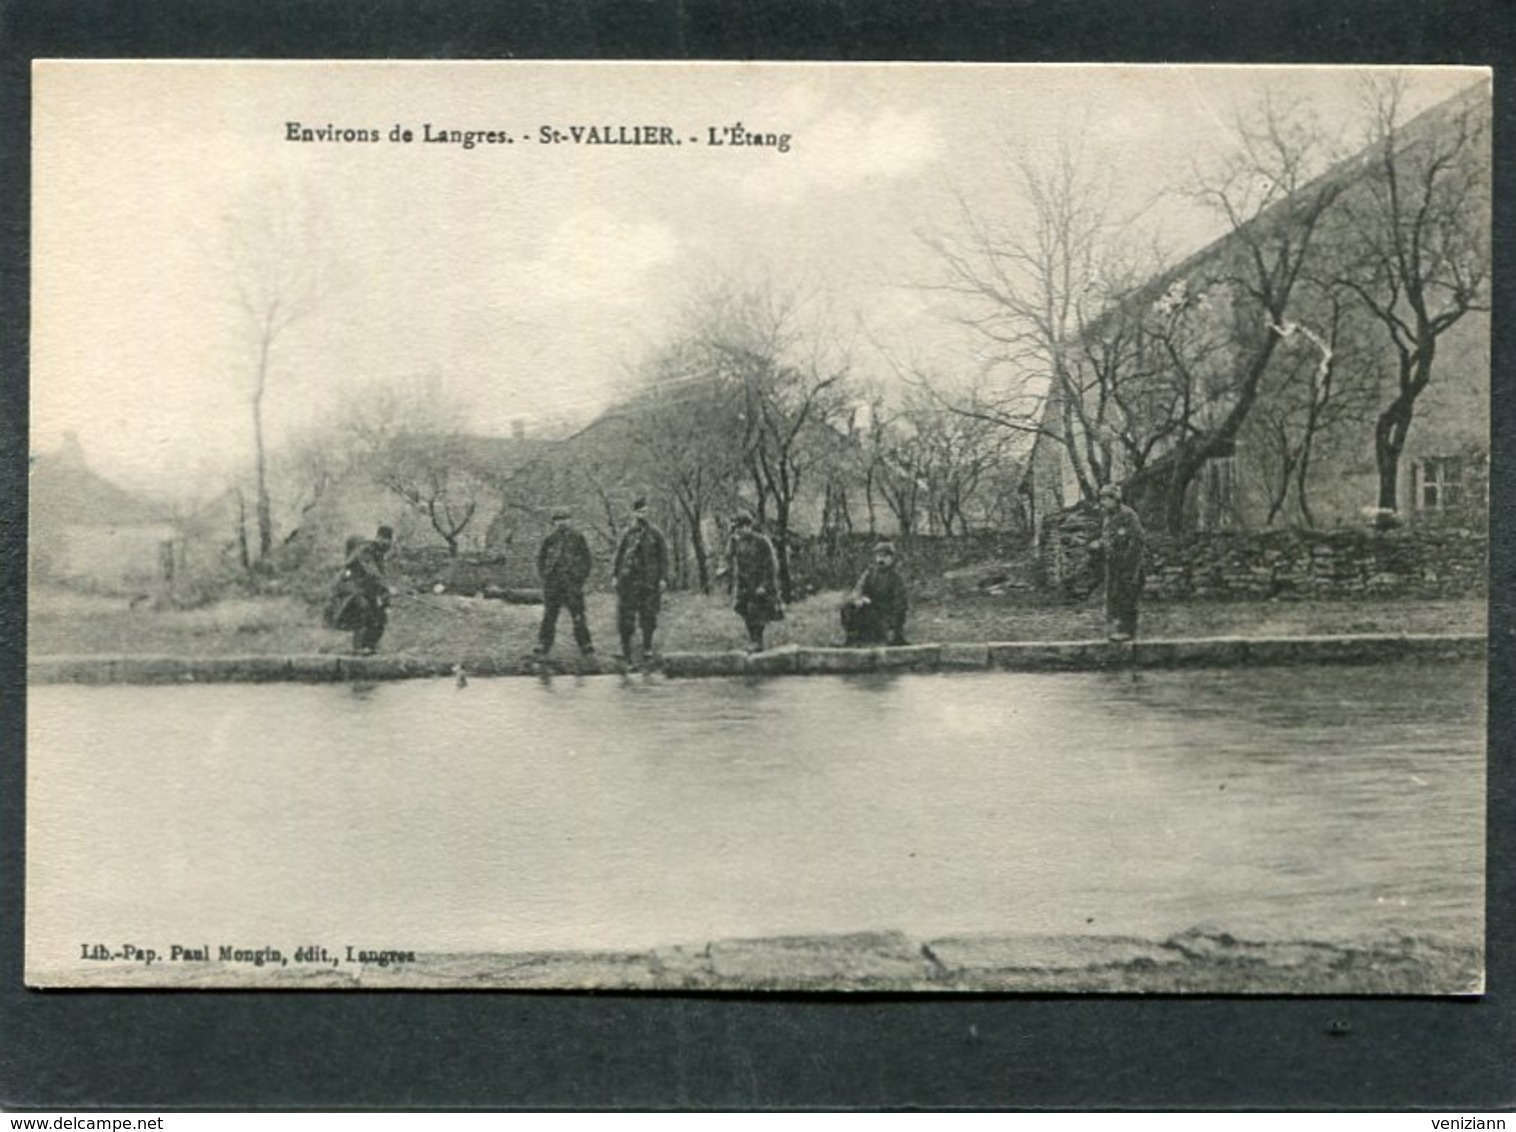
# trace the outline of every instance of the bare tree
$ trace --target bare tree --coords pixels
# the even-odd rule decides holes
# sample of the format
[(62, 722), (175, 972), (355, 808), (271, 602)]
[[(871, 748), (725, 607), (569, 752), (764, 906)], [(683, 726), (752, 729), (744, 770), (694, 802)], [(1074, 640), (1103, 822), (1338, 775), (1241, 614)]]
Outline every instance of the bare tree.
[(468, 408), (437, 373), (379, 381), (349, 391), (340, 414), (343, 429), (356, 447), (355, 460), (367, 465), (372, 478), (424, 517), (446, 544), (451, 558), (459, 554), (460, 540), (483, 504), (500, 498), (502, 487), (492, 476), (487, 461), (476, 458), (472, 439), (463, 430)]
[(900, 533), (911, 534), (923, 512), (930, 529), (946, 534), (967, 533), (974, 524), (977, 501), (998, 473), (1010, 479), (1010, 453), (1015, 436), (984, 414), (975, 412), (973, 394), (944, 394), (944, 383), (918, 375), (904, 395), (902, 406), (890, 416), (881, 416), (872, 447), (874, 482), (896, 518)]
[(1408, 125), (1401, 123), (1404, 83), (1401, 79), (1372, 81), (1367, 90), (1373, 116), (1370, 156), (1360, 189), (1345, 202), (1342, 222), (1346, 263), (1340, 281), (1353, 290), (1393, 345), (1397, 373), (1392, 395), (1374, 425), (1379, 507), (1383, 513), (1396, 512), (1399, 465), (1419, 398), (1433, 380), (1439, 339), (1470, 311), (1489, 311), (1491, 176), (1489, 97), (1483, 86), (1465, 93), (1451, 110), (1435, 110)]
[(1010, 479), (1009, 444), (1007, 434), (979, 419), (937, 410), (919, 421), (919, 434), (925, 454), (930, 506), (936, 523), (944, 534), (966, 534), (974, 527), (977, 515), (981, 526), (985, 510), (981, 498), (996, 479)]
[(385, 450), (375, 474), (376, 480), (427, 519), (446, 544), (450, 558), (458, 556), (460, 538), (475, 517), (481, 503), (494, 497), (495, 493), (487, 478), (469, 466), (462, 457), (458, 434), (407, 432), (394, 439)]
[(888, 473), (886, 445), (887, 441), (888, 401), (883, 388), (874, 383), (865, 388), (863, 397), (853, 407), (848, 416), (848, 432), (858, 446), (860, 473), (864, 494), (867, 534), (876, 534), (878, 527), (878, 501), (882, 497), (880, 477)]
[(907, 537), (914, 533), (927, 489), (927, 455), (909, 416), (900, 411), (888, 414), (881, 400), (872, 414), (873, 425), (868, 454), (868, 482), (871, 494), (881, 498), (894, 518), (898, 533)]
[(789, 556), (794, 506), (805, 484), (816, 478), (823, 481), (849, 440), (844, 426), (848, 407), (849, 359), (823, 321), (808, 325), (808, 316), (815, 315), (798, 296), (765, 283), (751, 286), (724, 285), (702, 296), (693, 309), (689, 340), (701, 362), (714, 377), (735, 410), (731, 439), (754, 495), (759, 517), (769, 528), (779, 553), (780, 581), (786, 601), (794, 595)]
[(656, 354), (644, 368), (644, 388), (622, 409), (648, 482), (676, 507), (695, 559), (697, 585), (704, 594), (711, 590), (710, 550), (705, 542), (705, 522), (720, 505), (730, 506), (736, 495), (736, 482), (742, 471), (740, 452), (732, 443), (737, 423), (728, 390), (707, 370), (703, 353), (692, 341), (678, 341)]
[[(1118, 449), (1144, 458), (1166, 433), (1139, 431), (1150, 415), (1140, 408), (1151, 395), (1152, 369), (1141, 304), (1143, 284), (1159, 270), (1162, 258), (1155, 252), (1139, 252), (1131, 235), (1135, 219), (1116, 215), (1111, 179), (1095, 159), (1067, 141), (1043, 164), (1022, 158), (1013, 168), (1014, 190), (1030, 220), (1023, 225), (997, 221), (959, 199), (959, 232), (925, 237), (945, 266), (945, 280), (935, 288), (955, 299), (957, 320), (986, 342), (981, 352), (988, 376), (971, 394), (939, 399), (962, 414), (1013, 433), (1040, 437), (1062, 448), (1083, 497), (1091, 499), (1114, 476)], [(933, 381), (917, 373), (914, 379), (933, 387)]]
[(575, 513), (576, 522), (595, 548), (597, 561), (613, 552), (621, 536), (627, 503), (644, 482), (644, 466), (629, 438), (619, 435), (607, 439), (606, 429), (624, 427), (624, 420), (606, 415), (589, 428), (567, 438), (551, 452), (523, 467), (512, 479), (490, 537), (509, 544), (522, 529), (537, 530), (546, 523), (551, 506), (578, 502), (581, 509)]
[(348, 429), (329, 423), (323, 426), (298, 432), (287, 440), (273, 455), (270, 462), (270, 478), (274, 484), (271, 494), (282, 497), (289, 520), (283, 543), (288, 547), (306, 528), (306, 523), (332, 490), (361, 467), (367, 447)]
[(1316, 519), (1310, 503), (1311, 473), (1317, 458), (1340, 447), (1373, 417), (1378, 394), (1379, 366), (1375, 350), (1366, 342), (1364, 318), (1343, 288), (1316, 279), (1302, 287), (1297, 320), (1272, 329), (1282, 339), (1248, 428), (1257, 453), (1254, 460), (1265, 483), (1268, 502), (1266, 521), (1270, 526), (1286, 513), (1291, 500), (1300, 521), (1314, 527)]
[(231, 278), (231, 297), (249, 356), (249, 398), (255, 445), (255, 505), (258, 533), (258, 561), (268, 558), (274, 543), (272, 508), (268, 486), (268, 461), (264, 417), (265, 401), (284, 346), (293, 327), (311, 315), (330, 282), (329, 266), (322, 252), (321, 227), (309, 203), (294, 197), (288, 190), (264, 187), (223, 218), (224, 251)]
[[(1216, 174), (1201, 179), (1194, 191), (1196, 198), (1225, 217), (1229, 230), (1214, 259), (1199, 270), (1192, 284), (1187, 276), (1176, 281), (1208, 306), (1206, 325), (1223, 328), (1229, 341), (1228, 362), (1208, 365), (1206, 375), (1189, 372), (1197, 355), (1170, 349), (1170, 365), (1190, 399), (1180, 420), (1182, 426), (1160, 462), (1150, 465), (1146, 486), (1161, 491), (1166, 528), (1177, 534), (1184, 527), (1186, 498), (1193, 480), (1210, 459), (1233, 454), (1237, 437), (1259, 399), (1282, 329), (1292, 323), (1297, 289), (1327, 217), (1345, 187), (1341, 171), (1322, 175), (1329, 156), (1320, 128), (1296, 108), (1282, 106), (1270, 96), (1252, 114), (1238, 116), (1236, 149)], [(1207, 347), (1197, 356), (1213, 360), (1216, 354)]]

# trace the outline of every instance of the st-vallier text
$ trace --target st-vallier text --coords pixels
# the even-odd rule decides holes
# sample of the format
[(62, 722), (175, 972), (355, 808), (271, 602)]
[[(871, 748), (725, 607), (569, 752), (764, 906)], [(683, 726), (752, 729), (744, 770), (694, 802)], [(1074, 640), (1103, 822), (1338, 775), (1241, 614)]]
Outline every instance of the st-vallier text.
[(221, 944), (170, 944), (166, 949), (129, 943), (111, 945), (96, 942), (81, 944), (80, 959), (85, 961), (134, 963), (149, 966), (158, 963), (215, 963), (249, 965), (255, 967), (287, 967), (291, 965), (315, 965), (336, 967), (342, 964), (366, 964), (382, 967), (416, 962), (416, 952), (408, 949), (376, 948), (350, 945), (334, 948), (312, 944), (301, 945), (289, 952), (274, 946), (255, 947)]
[(678, 147), (687, 144), (706, 148), (767, 149), (782, 154), (789, 153), (794, 143), (792, 133), (752, 127), (740, 121), (719, 125), (703, 125), (690, 133), (665, 124), (627, 123), (547, 124), (520, 129), (464, 127), (426, 122), (415, 125), (396, 123), (390, 127), (358, 127), (329, 122), (319, 124), (289, 119), (284, 124), (284, 141), (311, 144), (423, 144), (453, 146), (468, 150), (483, 146), (525, 145), (548, 146)]

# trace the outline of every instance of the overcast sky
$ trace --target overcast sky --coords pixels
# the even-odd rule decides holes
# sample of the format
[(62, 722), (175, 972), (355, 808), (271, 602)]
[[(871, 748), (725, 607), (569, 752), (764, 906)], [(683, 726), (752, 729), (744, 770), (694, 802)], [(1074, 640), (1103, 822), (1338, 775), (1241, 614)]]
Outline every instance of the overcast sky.
[[(340, 387), (437, 373), (470, 407), (475, 431), (507, 434), (514, 419), (591, 415), (624, 387), (626, 367), (667, 335), (690, 296), (713, 277), (758, 273), (826, 297), (838, 326), (859, 336), (855, 369), (885, 375), (872, 343), (926, 357), (944, 373), (973, 369), (972, 344), (947, 329), (925, 284), (939, 269), (917, 233), (952, 224), (952, 193), (1006, 222), (1017, 216), (1008, 163), (1073, 136), (1115, 174), (1125, 208), (1141, 208), (1181, 255), (1218, 234), (1215, 218), (1162, 191), (1226, 150), (1232, 113), (1272, 86), (1308, 98), (1330, 129), (1353, 129), (1358, 96), (1354, 70), (896, 65), (423, 63), (353, 64), (96, 62), (37, 64), (34, 105), (32, 450), (45, 451), (76, 430), (94, 467), (126, 484), (163, 489), (213, 481), (252, 457), (248, 394), (255, 355), (237, 312), (226, 217), (292, 216), (286, 267), (320, 266), (324, 289), (274, 346), (266, 406), (270, 444), (331, 417)], [(680, 146), (543, 144), (541, 129), (576, 126), (669, 126)], [(1451, 95), (1480, 76), (1466, 68), (1409, 71), (1411, 112)], [(414, 131), (413, 143), (306, 143), (287, 140), (288, 126)], [(709, 130), (741, 123), (747, 130), (791, 135), (790, 148), (709, 146)], [(515, 143), (463, 147), (421, 141), (424, 126), (509, 132)]]

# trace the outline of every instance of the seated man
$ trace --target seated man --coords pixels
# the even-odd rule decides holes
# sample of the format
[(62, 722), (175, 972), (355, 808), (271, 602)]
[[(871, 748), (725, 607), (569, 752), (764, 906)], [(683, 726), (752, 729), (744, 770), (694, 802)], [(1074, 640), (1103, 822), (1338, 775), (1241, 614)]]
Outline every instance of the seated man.
[(904, 627), (908, 609), (908, 598), (905, 583), (896, 565), (894, 546), (889, 543), (883, 543), (875, 549), (874, 560), (861, 577), (853, 594), (842, 607), (842, 621), (848, 646), (861, 646), (885, 644), (893, 646), (905, 645)]

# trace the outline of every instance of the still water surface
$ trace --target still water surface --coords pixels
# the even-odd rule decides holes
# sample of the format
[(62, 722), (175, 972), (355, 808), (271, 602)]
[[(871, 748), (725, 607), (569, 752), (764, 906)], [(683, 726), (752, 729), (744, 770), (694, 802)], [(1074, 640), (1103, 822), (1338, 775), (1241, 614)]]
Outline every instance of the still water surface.
[(1472, 942), (1483, 932), (1484, 666), (1442, 665), (1061, 675), (991, 673), (677, 682), (509, 679), (352, 686), (34, 687), (29, 691), (29, 962), (76, 960), (83, 941), (296, 946), (302, 943), (449, 950), (642, 946), (740, 936), (895, 928), (923, 938), (970, 931), (1166, 935), (1202, 924), (1249, 938), (1338, 940), (1404, 934)]

